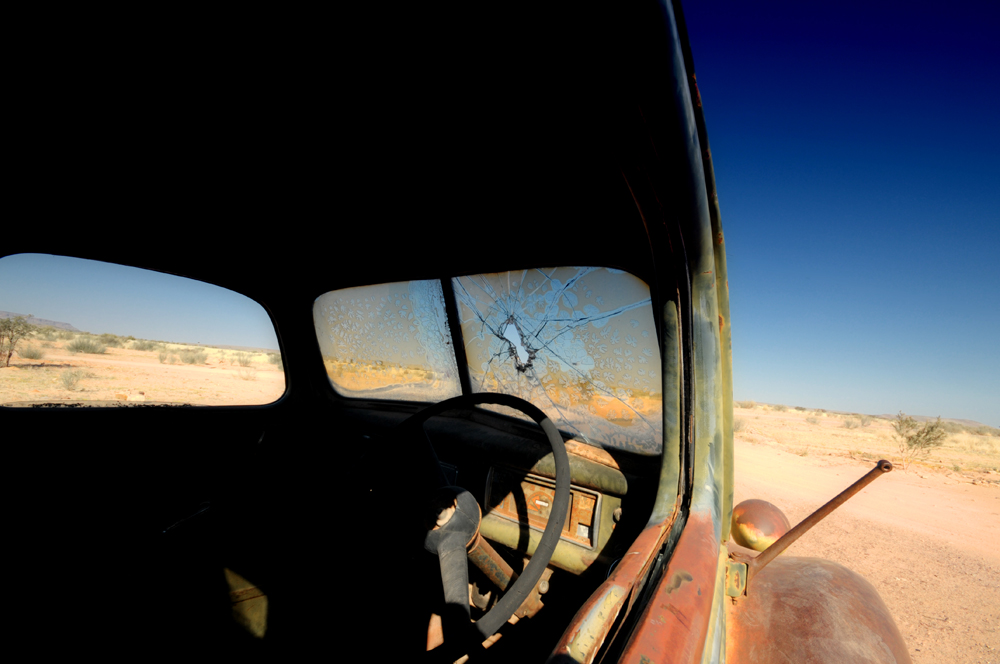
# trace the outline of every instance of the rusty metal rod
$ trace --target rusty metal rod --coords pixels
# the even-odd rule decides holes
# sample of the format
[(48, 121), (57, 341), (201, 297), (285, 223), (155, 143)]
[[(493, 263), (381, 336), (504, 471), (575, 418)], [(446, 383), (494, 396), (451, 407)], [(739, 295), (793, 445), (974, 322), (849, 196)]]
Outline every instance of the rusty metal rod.
[(757, 556), (747, 561), (748, 566), (747, 583), (764, 567), (793, 543), (802, 535), (846, 501), (878, 477), (892, 470), (892, 463), (886, 460), (879, 460), (875, 467), (846, 489), (814, 512), (790, 530)]
[(469, 560), (484, 573), (490, 581), (496, 585), (501, 591), (505, 591), (518, 577), (511, 567), (492, 547), (479, 533), (468, 552)]

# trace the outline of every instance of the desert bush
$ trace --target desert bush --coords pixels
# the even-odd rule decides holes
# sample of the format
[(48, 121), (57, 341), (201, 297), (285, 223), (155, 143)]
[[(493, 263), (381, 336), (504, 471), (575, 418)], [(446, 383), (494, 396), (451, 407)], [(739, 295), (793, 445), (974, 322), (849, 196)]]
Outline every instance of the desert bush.
[(44, 357), (44, 352), (40, 348), (33, 346), (27, 346), (22, 349), (17, 351), (17, 354), (24, 359), (32, 359), (36, 360)]
[(193, 350), (189, 349), (180, 351), (180, 357), (181, 361), (187, 364), (204, 364), (207, 359), (207, 352), (199, 350)]
[(850, 429), (859, 428), (860, 424), (859, 420), (852, 417), (849, 417), (844, 419), (843, 423), (843, 427)]
[(0, 357), (3, 361), (3, 366), (9, 366), (10, 360), (17, 348), (17, 344), (21, 341), (36, 334), (37, 327), (27, 322), (27, 317), (23, 316), (0, 318)]
[(239, 365), (243, 367), (250, 367), (252, 363), (253, 354), (248, 352), (239, 351), (235, 355), (236, 360)]
[(819, 424), (819, 422), (818, 418), (810, 416), (812, 417), (806, 417), (806, 421), (811, 424), (815, 424), (813, 425)]
[(72, 331), (68, 330), (62, 330), (58, 332), (57, 331), (56, 335), (59, 340), (70, 340), (74, 339), (76, 335)]
[(772, 409), (780, 412), (784, 412), (788, 410), (788, 407), (784, 405), (778, 404), (779, 405), (774, 405), (773, 404)]
[(795, 406), (794, 409), (797, 411), (805, 411), (808, 410), (804, 407), (799, 406)]
[(268, 353), (268, 362), (272, 364), (277, 366), (278, 369), (283, 371), (283, 363), (281, 355), (277, 353)]
[(943, 429), (940, 417), (935, 421), (919, 425), (913, 418), (906, 415), (900, 411), (892, 424), (895, 431), (900, 458), (904, 471), (912, 461), (928, 458), (933, 449), (942, 445), (947, 436), (947, 432)]
[(146, 351), (151, 351), (160, 348), (159, 344), (153, 341), (145, 340), (137, 340), (133, 342), (132, 348), (135, 350)]
[(248, 380), (248, 381), (257, 379), (257, 372), (256, 368), (252, 367), (241, 367), (238, 371), (237, 376), (243, 380)]
[(858, 414), (856, 417), (860, 426), (865, 427), (869, 426), (872, 422), (874, 418), (870, 415)]
[(734, 433), (742, 431), (746, 429), (747, 423), (744, 418), (734, 418), (733, 425), (733, 429)]
[(46, 327), (40, 328), (37, 334), (38, 338), (47, 341), (52, 341), (56, 340), (56, 330), (50, 326), (44, 326)]
[(944, 421), (941, 424), (941, 429), (950, 434), (958, 434), (968, 432), (968, 427), (958, 422)]
[(113, 347), (121, 347), (122, 343), (120, 338), (113, 334), (108, 333), (104, 333), (99, 336), (99, 341), (106, 346)]
[(86, 337), (79, 337), (69, 344), (67, 344), (66, 349), (76, 353), (101, 354), (106, 353), (106, 346), (92, 338)]
[(64, 371), (60, 376), (61, 382), (64, 388), (71, 391), (76, 390), (80, 380), (87, 376), (86, 372), (79, 370)]
[(1000, 429), (984, 425), (975, 429), (974, 433), (979, 435), (1000, 436)]

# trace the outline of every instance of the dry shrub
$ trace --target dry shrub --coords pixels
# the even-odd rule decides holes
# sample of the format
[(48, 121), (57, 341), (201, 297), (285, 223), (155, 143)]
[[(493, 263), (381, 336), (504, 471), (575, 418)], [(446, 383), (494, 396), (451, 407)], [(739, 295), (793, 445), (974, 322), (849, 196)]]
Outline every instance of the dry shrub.
[(919, 424), (911, 417), (900, 412), (892, 424), (897, 441), (901, 462), (905, 471), (910, 463), (915, 460), (926, 459), (934, 448), (942, 446), (947, 436), (939, 416), (936, 421)]
[(40, 348), (33, 346), (26, 346), (26, 347), (17, 351), (17, 354), (24, 359), (31, 359), (36, 360), (44, 357), (44, 352)]

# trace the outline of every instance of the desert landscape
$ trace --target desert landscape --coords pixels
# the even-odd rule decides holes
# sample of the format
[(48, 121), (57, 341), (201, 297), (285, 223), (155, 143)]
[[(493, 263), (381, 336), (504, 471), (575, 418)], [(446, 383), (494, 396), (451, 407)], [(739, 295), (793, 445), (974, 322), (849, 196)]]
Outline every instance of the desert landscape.
[(735, 435), (735, 503), (755, 497), (777, 505), (794, 525), (870, 470), (881, 457), (897, 463), (895, 469), (866, 487), (791, 546), (784, 555), (818, 557), (834, 560), (862, 574), (877, 590), (892, 613), (916, 663), (1000, 663), (1000, 429), (953, 423), (943, 444), (922, 461), (913, 461), (905, 472), (899, 464), (899, 452), (889, 418), (739, 401), (734, 411)]
[(43, 402), (68, 403), (150, 402), (201, 405), (255, 405), (272, 403), (285, 392), (285, 377), (280, 355), (275, 350), (213, 347), (119, 337), (112, 334), (95, 335), (52, 328), (42, 328), (34, 336), (20, 341), (9, 365), (0, 369), (0, 403), (7, 404)]

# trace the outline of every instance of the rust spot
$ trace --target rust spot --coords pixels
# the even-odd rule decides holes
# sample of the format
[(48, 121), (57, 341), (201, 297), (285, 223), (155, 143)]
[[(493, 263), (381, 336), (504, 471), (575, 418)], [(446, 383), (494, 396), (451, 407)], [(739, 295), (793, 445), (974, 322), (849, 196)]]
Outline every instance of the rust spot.
[(695, 104), (698, 108), (702, 108), (702, 104), (700, 95), (700, 91), (698, 87), (695, 75), (692, 75), (691, 80), (694, 99)]
[[(642, 653), (662, 661), (701, 661), (711, 617), (712, 592), (698, 594), (699, 587), (680, 582), (695, 579), (713, 579), (717, 572), (719, 539), (716, 526), (707, 510), (693, 509), (662, 579), (649, 602), (657, 609), (645, 611), (635, 632), (620, 661), (629, 664), (638, 664)], [(678, 620), (669, 620), (664, 624), (656, 624), (650, 619), (655, 612), (670, 611)]]
[(679, 571), (674, 574), (666, 588), (666, 593), (669, 594), (682, 586), (684, 582), (692, 581), (693, 577), (687, 571)]
[(719, 316), (719, 327), (721, 331), (724, 326), (724, 320), (722, 316), (720, 314)]
[(703, 274), (711, 274), (714, 272), (710, 270), (702, 273)]
[(716, 236), (716, 243), (720, 245), (724, 243), (723, 235), (722, 231), (719, 231)]

